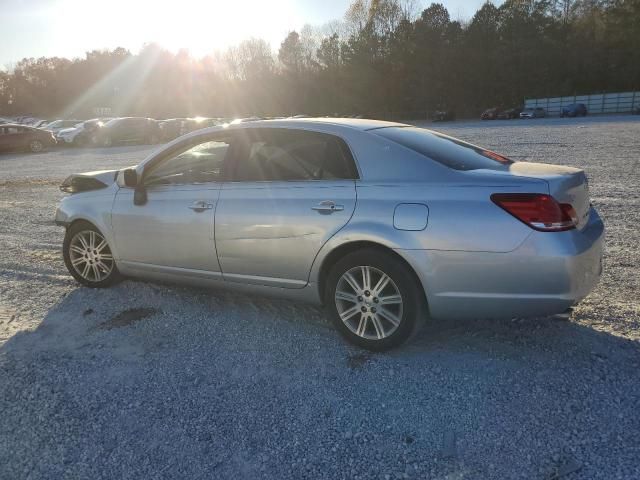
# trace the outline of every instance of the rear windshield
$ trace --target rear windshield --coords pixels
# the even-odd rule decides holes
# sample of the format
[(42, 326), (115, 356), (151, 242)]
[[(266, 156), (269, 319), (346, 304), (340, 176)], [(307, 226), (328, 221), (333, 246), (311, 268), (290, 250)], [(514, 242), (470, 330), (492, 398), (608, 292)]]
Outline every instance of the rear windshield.
[(443, 165), (456, 170), (470, 170), (481, 169), (506, 170), (513, 161), (499, 154), (429, 130), (413, 127), (387, 127), (373, 130), (371, 132), (390, 140), (421, 154)]

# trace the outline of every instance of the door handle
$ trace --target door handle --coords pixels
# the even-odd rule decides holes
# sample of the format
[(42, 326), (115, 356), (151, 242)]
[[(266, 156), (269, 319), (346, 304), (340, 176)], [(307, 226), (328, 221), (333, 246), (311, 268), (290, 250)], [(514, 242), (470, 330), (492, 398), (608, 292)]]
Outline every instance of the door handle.
[(318, 211), (319, 213), (328, 214), (332, 213), (336, 211), (340, 211), (344, 210), (344, 206), (336, 204), (332, 201), (322, 201), (317, 205), (313, 207), (312, 206), (312, 210)]
[(209, 203), (205, 201), (197, 201), (193, 203), (188, 207), (188, 208), (196, 212), (201, 212), (213, 208), (213, 204)]

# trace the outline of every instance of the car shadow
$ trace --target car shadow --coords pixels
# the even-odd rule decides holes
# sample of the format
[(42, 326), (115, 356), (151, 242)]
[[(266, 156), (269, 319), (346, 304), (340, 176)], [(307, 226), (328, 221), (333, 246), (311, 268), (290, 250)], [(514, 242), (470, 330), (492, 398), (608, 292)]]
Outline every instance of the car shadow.
[[(152, 326), (161, 323), (171, 330), (170, 323), (180, 311), (181, 319), (179, 326), (186, 340), (197, 341), (204, 325), (224, 348), (234, 349), (235, 330), (240, 324), (253, 343), (258, 342), (265, 329), (273, 332), (282, 327), (285, 336), (272, 335), (269, 340), (274, 348), (285, 348), (291, 335), (308, 348), (320, 342), (331, 345), (331, 349), (349, 355), (358, 349), (346, 343), (332, 327), (322, 308), (269, 297), (250, 296), (229, 291), (176, 286), (129, 280), (109, 289), (76, 288), (50, 309), (36, 330), (17, 334), (1, 347), (0, 351), (26, 352), (51, 348), (55, 350), (95, 342), (94, 333), (103, 325), (124, 312), (137, 309), (152, 309), (152, 313), (131, 332), (128, 323), (118, 326), (119, 340), (135, 344), (140, 341), (138, 334), (145, 331), (145, 342), (154, 341), (154, 336), (163, 334)], [(553, 317), (505, 320), (461, 320), (440, 322), (429, 319), (413, 340), (397, 349), (381, 354), (366, 353), (369, 357), (396, 359), (429, 357), (435, 352), (506, 356), (512, 355), (519, 358), (544, 353), (547, 358), (578, 354), (587, 359), (594, 355), (608, 357), (610, 352), (616, 358), (626, 352), (631, 356), (640, 355), (640, 343), (581, 325), (579, 314), (570, 321)], [(57, 280), (56, 272), (50, 271), (51, 280)], [(36, 273), (35, 269), (21, 274)], [(189, 348), (187, 342), (180, 348)]]

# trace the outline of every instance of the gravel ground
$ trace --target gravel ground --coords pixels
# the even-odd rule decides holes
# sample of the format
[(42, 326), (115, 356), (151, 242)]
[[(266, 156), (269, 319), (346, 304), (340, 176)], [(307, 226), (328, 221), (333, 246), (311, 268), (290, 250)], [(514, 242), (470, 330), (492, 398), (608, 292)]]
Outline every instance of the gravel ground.
[(61, 194), (56, 187), (68, 173), (135, 165), (152, 147), (119, 147), (106, 150), (63, 150), (34, 155), (0, 155), (0, 479), (58, 478), (265, 478), (612, 479), (640, 478), (640, 321), (638, 226), (640, 222), (640, 122), (629, 117), (437, 124), (436, 129), (494, 149), (515, 158), (579, 166), (589, 173), (592, 197), (607, 225), (605, 271), (599, 287), (577, 308), (572, 321), (545, 319), (429, 325), (412, 344), (387, 354), (366, 354), (344, 343), (315, 307), (221, 292), (128, 281), (108, 290), (81, 289), (65, 272), (60, 251), (63, 233), (51, 220)]

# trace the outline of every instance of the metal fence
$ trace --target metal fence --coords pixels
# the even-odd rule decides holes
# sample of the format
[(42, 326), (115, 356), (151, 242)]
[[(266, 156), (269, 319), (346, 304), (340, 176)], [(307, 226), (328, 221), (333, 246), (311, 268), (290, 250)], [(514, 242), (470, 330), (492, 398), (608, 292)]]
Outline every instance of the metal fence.
[(577, 103), (581, 103), (585, 104), (589, 113), (597, 114), (602, 113), (628, 113), (640, 107), (640, 92), (623, 92), (621, 93), (615, 93), (597, 94), (568, 96), (551, 98), (533, 99), (525, 99), (525, 108), (536, 107), (543, 107), (546, 111), (547, 115), (560, 115), (562, 107)]

